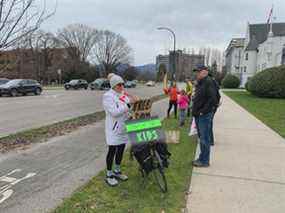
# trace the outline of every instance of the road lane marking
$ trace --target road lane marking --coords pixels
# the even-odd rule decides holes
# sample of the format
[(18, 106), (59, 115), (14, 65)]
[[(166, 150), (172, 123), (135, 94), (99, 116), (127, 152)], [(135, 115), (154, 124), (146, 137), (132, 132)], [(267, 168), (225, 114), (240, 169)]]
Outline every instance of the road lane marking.
[(20, 178), (16, 178), (9, 175), (12, 175), (16, 173), (18, 173), (22, 171), (21, 169), (16, 169), (1, 177), (0, 178), (0, 182), (3, 182), (8, 183), (0, 188), (0, 204), (4, 202), (6, 200), (11, 197), (14, 192), (13, 188), (12, 190), (11, 188), (18, 183), (19, 183), (22, 181), (32, 177), (36, 175), (36, 173), (27, 173), (24, 177)]

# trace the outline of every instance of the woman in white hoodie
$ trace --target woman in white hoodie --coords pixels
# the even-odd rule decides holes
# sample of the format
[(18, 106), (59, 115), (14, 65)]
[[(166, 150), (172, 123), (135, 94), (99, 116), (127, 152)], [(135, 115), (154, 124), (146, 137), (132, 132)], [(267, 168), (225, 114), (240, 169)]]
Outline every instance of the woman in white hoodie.
[[(120, 165), (122, 160), (125, 147), (126, 143), (128, 142), (128, 138), (125, 129), (125, 122), (128, 118), (128, 113), (130, 109), (130, 103), (134, 103), (135, 98), (131, 96), (127, 96), (124, 92), (124, 82), (122, 78), (117, 75), (113, 75), (110, 80), (111, 89), (103, 95), (103, 106), (106, 113), (105, 128), (106, 140), (108, 147), (108, 153), (106, 159), (107, 167), (106, 182), (111, 186), (115, 186), (118, 184), (118, 180), (126, 181), (129, 178), (121, 172)], [(112, 170), (114, 158), (115, 158), (115, 166), (114, 171)]]

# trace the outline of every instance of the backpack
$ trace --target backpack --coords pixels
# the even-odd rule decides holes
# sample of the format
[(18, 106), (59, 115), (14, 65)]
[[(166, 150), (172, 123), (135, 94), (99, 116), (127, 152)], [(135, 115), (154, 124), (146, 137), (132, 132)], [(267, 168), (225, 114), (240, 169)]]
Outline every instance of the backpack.
[(151, 157), (151, 153), (150, 146), (146, 143), (142, 144), (136, 145), (132, 147), (132, 152), (135, 157), (137, 161), (140, 165), (141, 167), (146, 173), (147, 174), (153, 170), (153, 162)]
[(216, 91), (215, 90), (216, 94), (217, 102), (217, 107), (221, 106), (220, 105), (220, 103), (221, 97), (219, 89), (220, 91), (220, 87), (215, 79), (212, 79), (214, 87)]
[[(150, 147), (148, 143), (144, 143), (138, 145), (132, 146), (131, 151), (139, 164), (140, 164), (141, 167), (146, 173), (147, 174), (153, 170), (153, 160), (152, 160)], [(167, 148), (167, 144), (165, 143), (155, 143), (155, 148), (159, 155), (162, 161), (163, 166), (166, 168), (170, 165), (169, 164), (168, 160), (171, 155)]]
[(172, 154), (168, 151), (167, 144), (165, 143), (156, 143), (156, 150), (158, 153), (162, 161), (164, 167), (167, 168), (168, 168), (169, 164), (168, 158), (169, 159), (171, 155)]

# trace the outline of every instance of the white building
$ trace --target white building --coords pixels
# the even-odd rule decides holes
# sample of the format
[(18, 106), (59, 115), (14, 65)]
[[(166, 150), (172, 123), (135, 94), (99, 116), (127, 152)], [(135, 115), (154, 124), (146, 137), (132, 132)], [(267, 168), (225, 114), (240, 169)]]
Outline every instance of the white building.
[[(240, 77), (241, 81), (241, 86), (243, 87), (249, 78), (258, 72), (268, 68), (278, 66), (285, 63), (285, 23), (274, 23), (272, 24), (248, 24), (244, 41), (243, 49), (241, 54), (239, 54), (240, 46), (236, 46), (232, 45), (232, 47), (229, 46), (226, 52), (226, 65), (228, 61), (227, 71)], [(241, 55), (240, 66), (236, 65), (238, 62), (232, 58), (237, 55)], [(240, 69), (233, 69), (237, 66)]]
[(244, 50), (244, 43), (245, 39), (243, 38), (233, 38), (227, 48), (225, 54), (225, 65), (228, 72), (237, 76), (240, 77), (242, 62)]

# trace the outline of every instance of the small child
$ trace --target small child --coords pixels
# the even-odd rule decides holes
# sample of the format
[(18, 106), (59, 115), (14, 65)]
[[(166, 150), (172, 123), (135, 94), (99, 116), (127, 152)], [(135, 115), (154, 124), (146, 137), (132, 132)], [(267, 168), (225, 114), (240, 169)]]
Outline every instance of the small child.
[(186, 90), (181, 90), (180, 94), (178, 98), (179, 117), (179, 125), (182, 126), (184, 125), (186, 117), (186, 111), (188, 108), (189, 103), (189, 99), (185, 91)]

